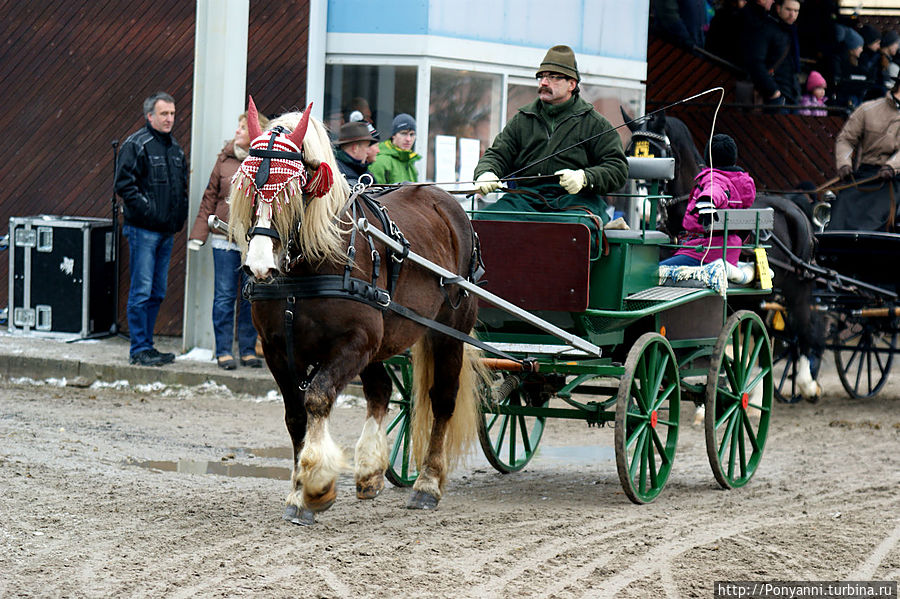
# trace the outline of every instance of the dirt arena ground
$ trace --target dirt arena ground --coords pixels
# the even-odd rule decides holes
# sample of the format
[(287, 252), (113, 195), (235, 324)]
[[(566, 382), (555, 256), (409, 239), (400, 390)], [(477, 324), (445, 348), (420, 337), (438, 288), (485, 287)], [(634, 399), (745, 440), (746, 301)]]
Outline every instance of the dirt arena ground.
[[(576, 422), (549, 421), (538, 455), (524, 472), (500, 476), (477, 454), (453, 474), (444, 499), (436, 512), (405, 511), (406, 490), (390, 487), (372, 502), (357, 502), (350, 473), (340, 478), (338, 502), (311, 527), (298, 527), (280, 520), (289, 464), (281, 403), (271, 398), (238, 397), (214, 386), (184, 389), (149, 387), (71, 388), (3, 378), (0, 385), (0, 597), (470, 597), (482, 599), (497, 597), (712, 597), (714, 580), (898, 580), (900, 565), (900, 375), (876, 400), (847, 400), (832, 371), (824, 376), (826, 397), (817, 404), (777, 405), (763, 463), (748, 487), (723, 492), (714, 481), (705, 454), (702, 429), (682, 426), (677, 457), (668, 486), (652, 505), (633, 506), (621, 491), (612, 452), (613, 432)], [(331, 429), (350, 456), (362, 423), (363, 406), (350, 402), (336, 409)], [(205, 474), (207, 464), (220, 474)]]

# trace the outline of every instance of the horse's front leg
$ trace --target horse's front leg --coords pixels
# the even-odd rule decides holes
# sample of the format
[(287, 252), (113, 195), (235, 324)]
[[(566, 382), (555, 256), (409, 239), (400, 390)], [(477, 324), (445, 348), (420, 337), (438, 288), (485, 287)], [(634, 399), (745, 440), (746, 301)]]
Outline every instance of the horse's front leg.
[[(307, 429), (307, 415), (305, 405), (305, 394), (300, 388), (292, 370), (287, 365), (281, 353), (274, 351), (264, 343), (264, 353), (267, 357), (267, 362), (284, 399), (285, 415), (285, 424), (291, 438), (292, 450), (292, 463), (291, 490), (285, 500), (284, 519), (296, 524), (309, 525), (314, 524), (314, 513), (302, 506), (302, 495), (298, 464), (299, 455), (303, 447)], [(305, 372), (305, 367), (301, 365), (294, 368)]]
[(330, 352), (322, 352), (322, 361), (306, 392), (305, 403), (307, 418), (307, 432), (298, 460), (297, 476), (302, 487), (302, 506), (314, 512), (324, 511), (332, 505), (336, 498), (336, 480), (339, 473), (348, 467), (341, 449), (330, 435), (328, 424), (331, 411), (338, 392), (360, 373), (368, 362), (370, 353), (366, 349), (374, 346), (363, 330), (354, 334), (337, 339)]
[(384, 488), (384, 473), (388, 464), (388, 454), (387, 439), (384, 427), (384, 418), (387, 413), (389, 401), (392, 390), (392, 383), (383, 363), (378, 362), (368, 365), (360, 374), (367, 403), (366, 420), (355, 450), (355, 475), (357, 498), (362, 499), (374, 499)]

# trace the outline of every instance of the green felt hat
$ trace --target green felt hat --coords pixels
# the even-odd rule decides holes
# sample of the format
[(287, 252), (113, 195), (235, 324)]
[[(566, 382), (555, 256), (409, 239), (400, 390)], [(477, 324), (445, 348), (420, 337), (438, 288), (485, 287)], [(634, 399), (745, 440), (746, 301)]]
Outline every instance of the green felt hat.
[(580, 82), (580, 76), (578, 71), (577, 64), (573, 50), (569, 46), (563, 45), (558, 45), (549, 49), (542, 62), (537, 72), (550, 72), (562, 74), (575, 80)]

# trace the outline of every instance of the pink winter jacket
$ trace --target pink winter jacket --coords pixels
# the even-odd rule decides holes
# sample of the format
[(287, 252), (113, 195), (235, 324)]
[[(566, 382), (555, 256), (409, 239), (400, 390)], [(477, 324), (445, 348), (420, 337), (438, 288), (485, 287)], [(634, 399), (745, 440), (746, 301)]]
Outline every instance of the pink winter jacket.
[[(697, 246), (697, 250), (683, 248), (676, 251), (676, 255), (685, 255), (693, 257), (706, 264), (714, 261), (722, 257), (723, 237), (715, 234), (711, 239), (709, 234), (700, 223), (696, 204), (709, 198), (717, 209), (738, 208), (748, 208), (753, 204), (756, 194), (755, 183), (750, 175), (737, 167), (729, 167), (735, 170), (704, 169), (695, 178), (695, 186), (691, 193), (683, 221), (684, 233), (679, 236), (679, 243), (683, 245)], [(740, 252), (741, 236), (729, 233), (728, 240), (727, 262), (736, 265)]]

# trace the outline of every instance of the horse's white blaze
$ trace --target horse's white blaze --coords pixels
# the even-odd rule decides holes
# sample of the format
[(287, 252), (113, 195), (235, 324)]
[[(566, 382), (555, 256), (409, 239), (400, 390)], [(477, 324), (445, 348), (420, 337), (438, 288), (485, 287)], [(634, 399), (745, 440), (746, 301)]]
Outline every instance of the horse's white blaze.
[(366, 420), (355, 449), (355, 472), (357, 480), (362, 480), (371, 475), (381, 473), (388, 467), (388, 452), (386, 435), (382, 427), (371, 415)]
[(802, 396), (807, 399), (814, 399), (822, 394), (822, 390), (818, 383), (812, 378), (809, 361), (806, 356), (800, 356), (797, 362), (796, 384)]
[(342, 450), (335, 442), (329, 433), (327, 419), (314, 418), (309, 421), (303, 448), (299, 456), (299, 470), (298, 477), (306, 493), (317, 494), (326, 489), (347, 466)]
[[(246, 265), (257, 279), (266, 279), (276, 269), (273, 239), (267, 236), (255, 235), (250, 239), (249, 246), (245, 261)], [(256, 226), (261, 227), (271, 227), (271, 208), (269, 204), (262, 203)]]

